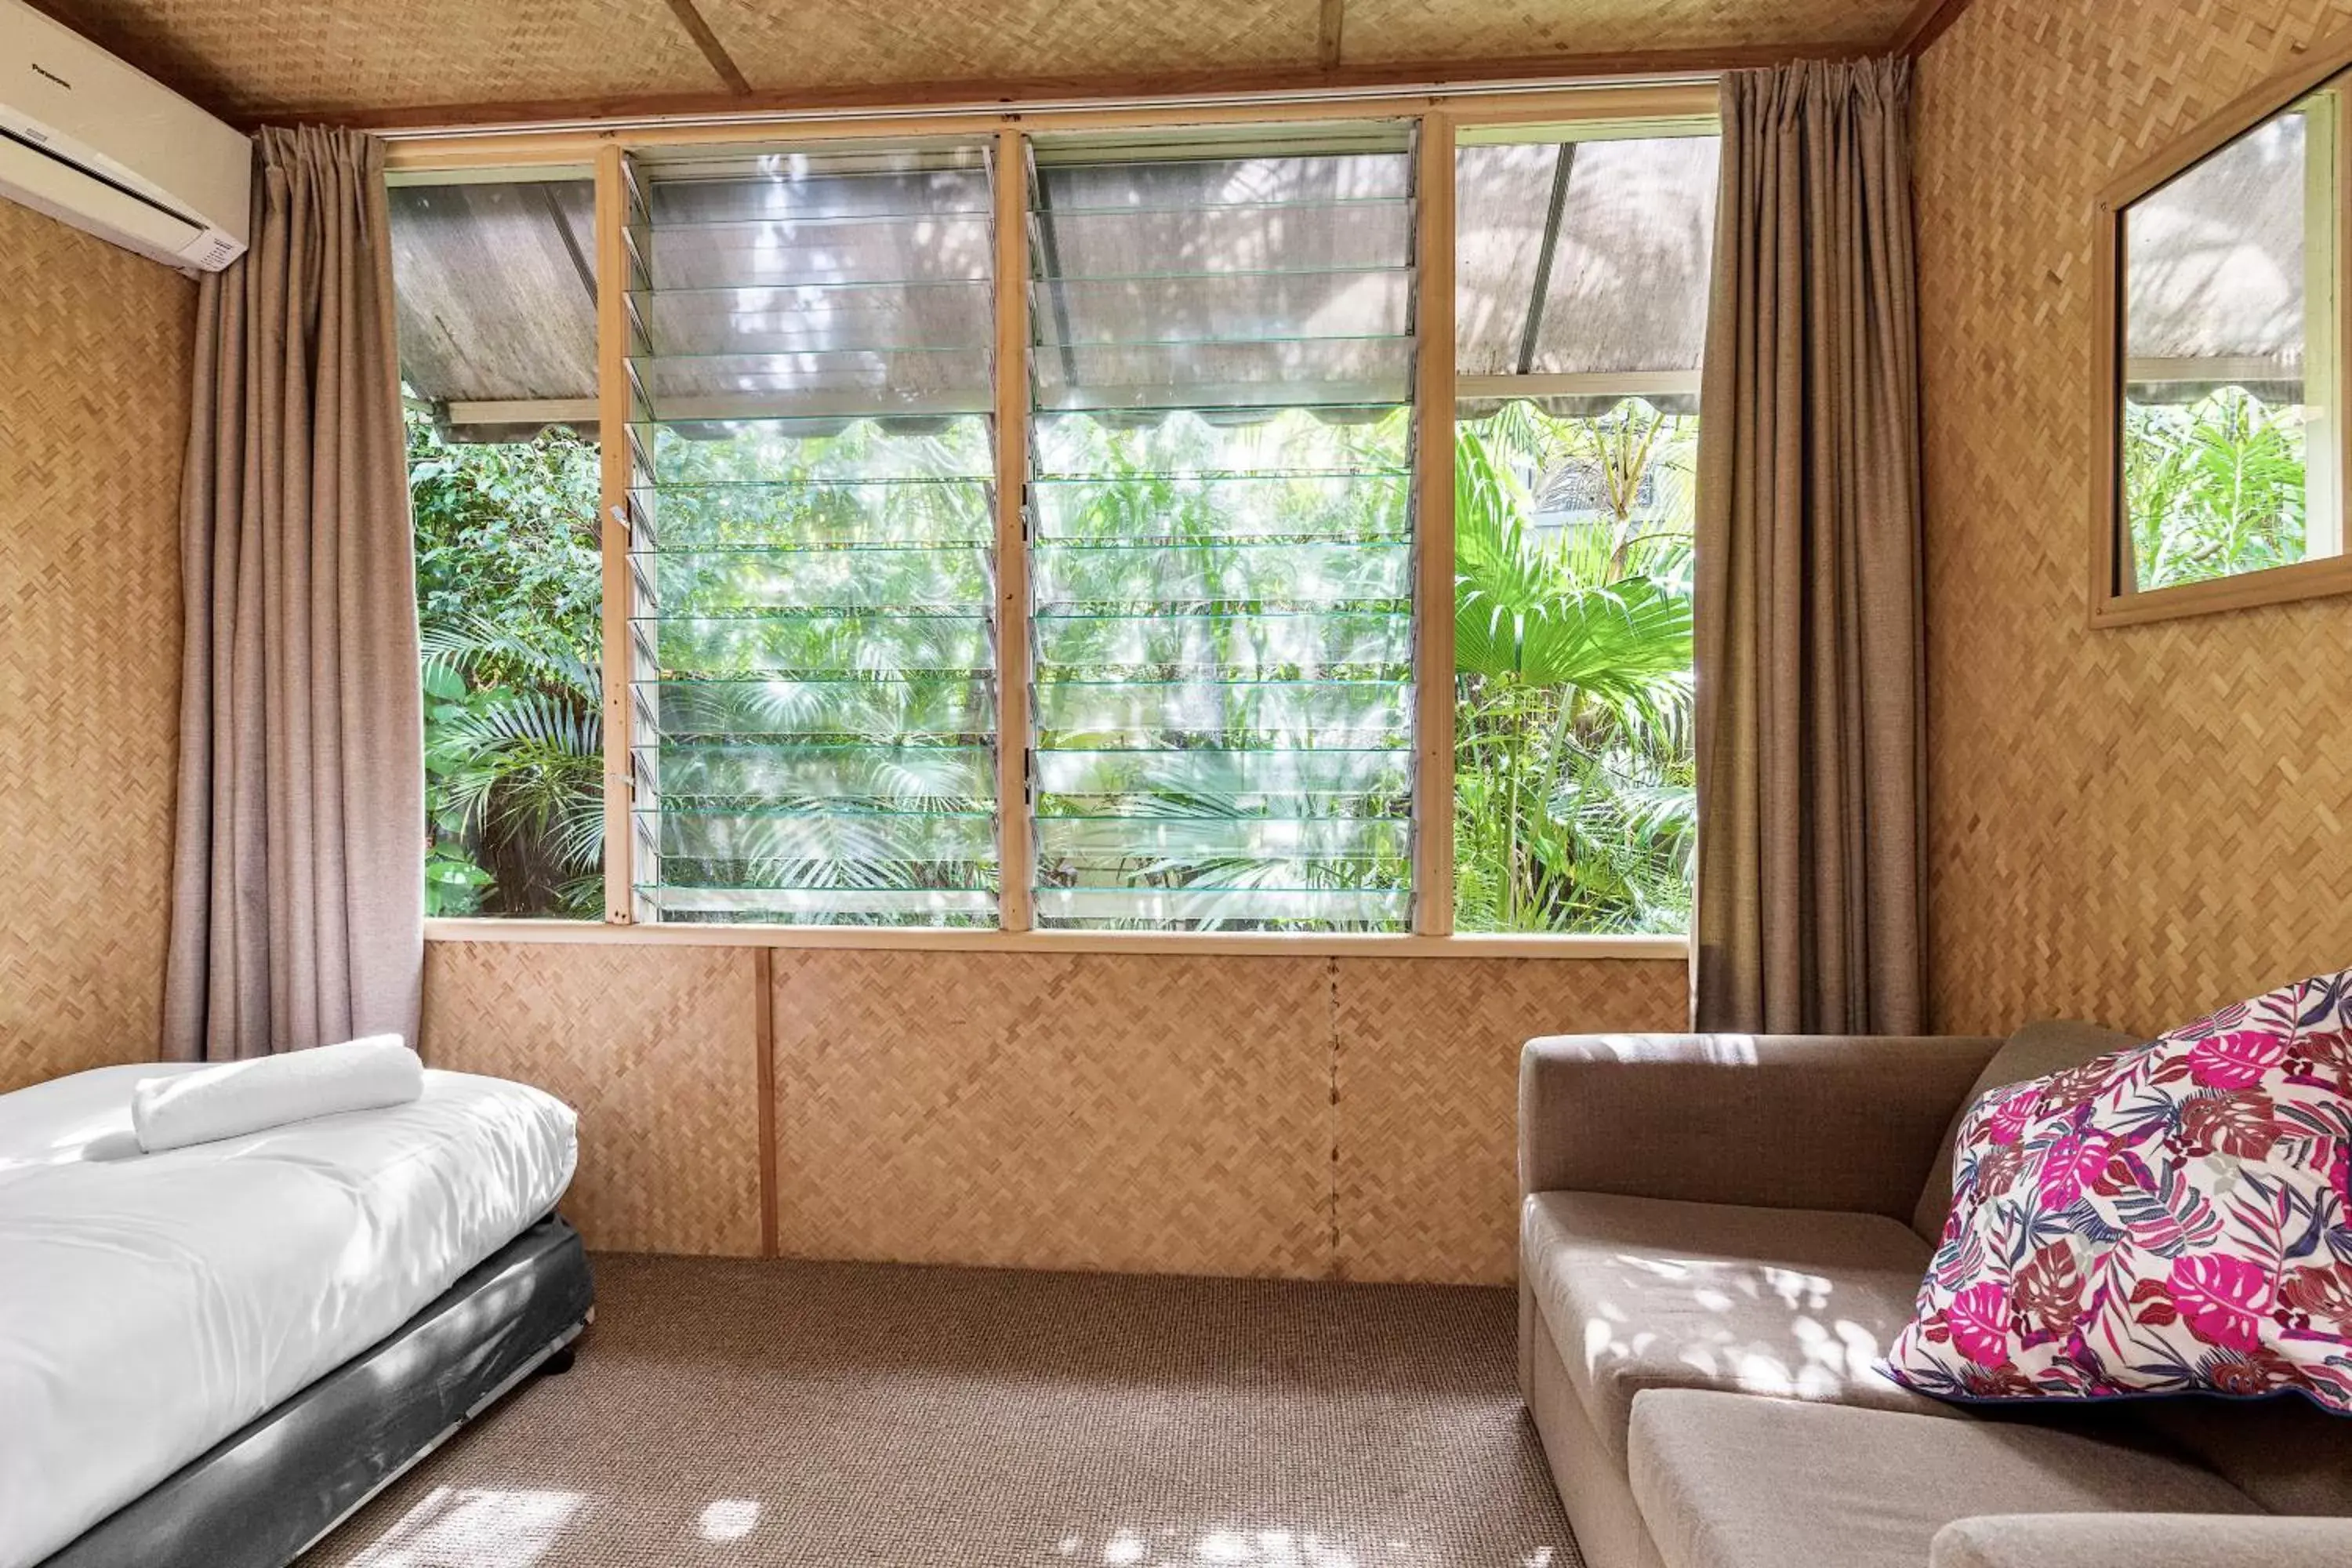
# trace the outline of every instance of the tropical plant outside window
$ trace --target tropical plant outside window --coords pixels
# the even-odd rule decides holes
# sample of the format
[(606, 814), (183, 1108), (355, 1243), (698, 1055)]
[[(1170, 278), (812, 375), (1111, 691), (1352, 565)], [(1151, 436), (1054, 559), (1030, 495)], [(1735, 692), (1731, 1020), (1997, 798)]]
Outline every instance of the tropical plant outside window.
[(1696, 420), (1631, 398), (1599, 415), (1556, 418), (1522, 401), (1461, 426), (1456, 452), (1456, 920), (1462, 930), (1503, 931), (1679, 931), (1687, 928), (1695, 831), (1694, 767), (1690, 728), (1692, 483)]
[(427, 816), (426, 883), (428, 913), (593, 917), (601, 906), (604, 828), (598, 479), (596, 447), (560, 427), (526, 443), (469, 444), (446, 440), (426, 414), (408, 416), (408, 453), (424, 668)]

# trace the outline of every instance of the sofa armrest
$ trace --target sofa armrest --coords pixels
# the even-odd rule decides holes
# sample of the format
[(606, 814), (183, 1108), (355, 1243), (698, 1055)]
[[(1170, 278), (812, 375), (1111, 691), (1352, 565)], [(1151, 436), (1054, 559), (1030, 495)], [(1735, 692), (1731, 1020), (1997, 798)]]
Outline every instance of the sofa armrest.
[(2000, 1041), (1976, 1037), (1835, 1037), (1633, 1034), (1551, 1037), (1528, 1041), (1521, 1056), (1518, 1170), (1522, 1194), (1565, 1189), (1688, 1201), (1879, 1213), (1908, 1223), (1943, 1134)]
[(2168, 1568), (2337, 1568), (2352, 1560), (2352, 1520), (2263, 1516), (2094, 1513), (1991, 1516), (1959, 1521), (1940, 1530), (1930, 1545), (1929, 1568), (2142, 1568), (2159, 1563)]

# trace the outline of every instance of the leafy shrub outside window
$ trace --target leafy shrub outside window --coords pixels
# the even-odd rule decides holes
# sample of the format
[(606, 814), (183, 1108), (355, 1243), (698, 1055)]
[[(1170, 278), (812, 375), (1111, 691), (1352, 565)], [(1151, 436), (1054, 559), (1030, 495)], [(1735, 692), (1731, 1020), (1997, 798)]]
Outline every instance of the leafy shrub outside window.
[(560, 427), (527, 442), (479, 446), (445, 441), (427, 415), (412, 411), (406, 427), (424, 670), (426, 787), (426, 907), (428, 914), (596, 917), (602, 909), (603, 758), (597, 447)]

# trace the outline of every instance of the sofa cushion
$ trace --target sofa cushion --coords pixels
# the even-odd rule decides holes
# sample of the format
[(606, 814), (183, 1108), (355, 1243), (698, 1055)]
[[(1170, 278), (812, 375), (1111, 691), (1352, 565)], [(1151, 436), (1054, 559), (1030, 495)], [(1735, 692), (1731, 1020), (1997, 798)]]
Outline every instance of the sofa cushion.
[(1900, 1388), (1874, 1365), (1909, 1314), (1929, 1250), (1906, 1226), (1882, 1215), (1725, 1205), (1572, 1192), (1531, 1194), (1523, 1212), (1522, 1268), (1574, 1387), (1604, 1444), (1622, 1464), (1632, 1400), (1645, 1388), (1714, 1388), (1948, 1414), (1948, 1407)]
[(2055, 1021), (2029, 1024), (2015, 1032), (1988, 1062), (1945, 1131), (1940, 1148), (1915, 1209), (1912, 1229), (1932, 1245), (1939, 1238), (1951, 1206), (1956, 1147), (1959, 1125), (1979, 1098), (1992, 1089), (2043, 1077), (2142, 1042), (2133, 1036), (2084, 1023)]
[(1667, 1568), (1867, 1568), (1927, 1563), (1931, 1541), (1946, 1524), (1985, 1514), (2111, 1512), (2258, 1513), (2254, 1501), (2217, 1476), (2186, 1460), (2074, 1430), (1999, 1418), (1930, 1419), (1898, 1412), (1671, 1389), (1643, 1394), (1635, 1403), (1630, 1431), (1631, 1486)]
[(1892, 1375), (1921, 1392), (1958, 1398), (2080, 1399), (2140, 1393), (2210, 1392), (2246, 1397), (2291, 1389), (2352, 1416), (2352, 1247), (2335, 1220), (2352, 1197), (2352, 970), (2281, 987), (2131, 1049), (1984, 1097), (1962, 1124), (1955, 1206), (1910, 1324), (1888, 1355)]
[(2168, 1398), (2134, 1402), (2133, 1411), (2143, 1423), (2231, 1482), (2270, 1511), (2281, 1514), (2352, 1518), (2352, 1420), (2331, 1415), (2300, 1398), (2251, 1402), (2193, 1398)]

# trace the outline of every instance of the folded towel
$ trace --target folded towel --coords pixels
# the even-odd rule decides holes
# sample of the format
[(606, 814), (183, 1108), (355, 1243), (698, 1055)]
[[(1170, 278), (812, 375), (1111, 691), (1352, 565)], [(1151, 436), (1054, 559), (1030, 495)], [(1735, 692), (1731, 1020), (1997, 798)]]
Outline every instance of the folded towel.
[(132, 1126), (141, 1149), (152, 1152), (234, 1137), (316, 1117), (412, 1102), (422, 1095), (422, 1062), (397, 1035), (382, 1035), (137, 1082), (132, 1090)]

